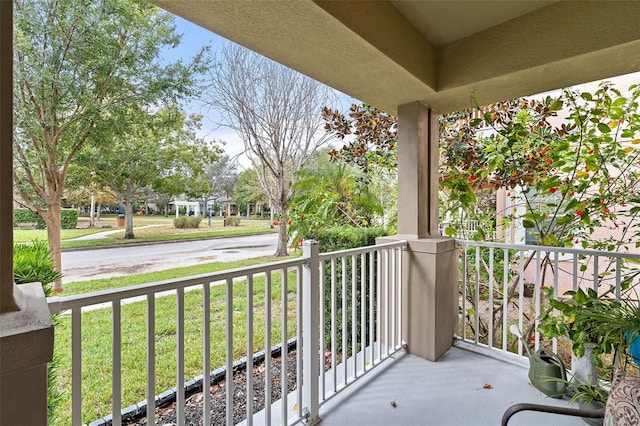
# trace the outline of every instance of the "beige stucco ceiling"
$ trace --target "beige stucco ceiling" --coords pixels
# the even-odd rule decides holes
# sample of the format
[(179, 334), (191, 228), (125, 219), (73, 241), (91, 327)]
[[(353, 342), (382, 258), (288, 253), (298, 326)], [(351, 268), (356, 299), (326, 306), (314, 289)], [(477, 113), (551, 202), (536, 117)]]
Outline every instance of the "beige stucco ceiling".
[(323, 82), (341, 91), (392, 113), (396, 113), (398, 105), (421, 100), (442, 113), (470, 106), (472, 97), (481, 103), (521, 96), (632, 72), (640, 71), (640, 1), (434, 1), (418, 1), (232, 0), (150, 0), (155, 4), (197, 24)]

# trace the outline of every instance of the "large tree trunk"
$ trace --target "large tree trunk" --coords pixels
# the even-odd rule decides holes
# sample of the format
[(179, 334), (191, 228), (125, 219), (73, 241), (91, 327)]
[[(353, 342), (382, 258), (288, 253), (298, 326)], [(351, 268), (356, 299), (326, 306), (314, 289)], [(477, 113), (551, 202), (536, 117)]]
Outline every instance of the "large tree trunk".
[(91, 194), (90, 211), (89, 215), (90, 219), (89, 225), (90, 229), (95, 227), (95, 221), (94, 223), (95, 215), (95, 197), (93, 193)]
[(124, 239), (134, 239), (135, 237), (133, 229), (133, 201), (132, 197), (128, 196), (125, 199), (125, 217), (126, 223), (125, 230), (125, 234)]
[(288, 256), (287, 239), (287, 224), (284, 218), (281, 218), (279, 222), (278, 233), (278, 244), (277, 249), (275, 255), (277, 257)]
[[(61, 274), (62, 273), (61, 262), (61, 226), (60, 222), (61, 206), (61, 202), (59, 197), (52, 197), (54, 201), (47, 206), (47, 211), (41, 212), (41, 217), (45, 222), (47, 229), (48, 243), (54, 263), (54, 269)], [(61, 278), (54, 282), (52, 288), (54, 292), (62, 292), (63, 290)]]

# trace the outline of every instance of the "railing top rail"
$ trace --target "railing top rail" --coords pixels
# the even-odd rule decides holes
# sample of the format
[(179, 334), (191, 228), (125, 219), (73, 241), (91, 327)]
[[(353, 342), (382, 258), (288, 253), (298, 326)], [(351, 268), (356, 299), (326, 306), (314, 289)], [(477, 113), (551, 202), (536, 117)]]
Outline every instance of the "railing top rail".
[(309, 259), (301, 258), (275, 262), (253, 266), (233, 269), (181, 278), (159, 281), (83, 294), (60, 297), (49, 297), (47, 300), (51, 313), (57, 313), (71, 308), (88, 306), (157, 293), (198, 285), (208, 282), (216, 282), (274, 271), (306, 264)]
[(330, 260), (334, 258), (359, 254), (366, 253), (383, 249), (394, 248), (398, 248), (405, 249), (407, 245), (406, 241), (403, 240), (401, 241), (372, 245), (350, 249), (342, 250), (331, 252), (323, 253), (319, 254), (319, 259), (322, 261)]
[(460, 246), (475, 246), (491, 248), (512, 249), (522, 251), (534, 251), (549, 252), (565, 254), (571, 254), (617, 258), (625, 259), (624, 258), (640, 260), (640, 253), (629, 253), (598, 250), (590, 250), (561, 247), (543, 246), (535, 245), (515, 244), (462, 240), (456, 239), (456, 244)]

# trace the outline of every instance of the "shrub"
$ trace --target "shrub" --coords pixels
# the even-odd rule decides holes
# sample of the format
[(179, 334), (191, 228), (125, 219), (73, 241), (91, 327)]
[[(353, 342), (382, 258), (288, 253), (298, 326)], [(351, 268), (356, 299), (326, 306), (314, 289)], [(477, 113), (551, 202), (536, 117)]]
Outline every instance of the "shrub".
[(174, 224), (175, 228), (198, 228), (203, 218), (199, 216), (182, 216), (174, 219)]
[[(383, 228), (378, 227), (366, 228), (357, 228), (345, 226), (323, 229), (305, 236), (308, 239), (318, 240), (319, 252), (329, 252), (371, 245), (375, 244), (375, 238), (386, 235)], [(347, 323), (342, 331), (338, 326), (336, 336), (336, 346), (338, 351), (342, 351), (342, 337), (343, 331), (347, 334), (347, 352), (353, 352), (351, 340), (352, 320), (352, 287), (351, 282), (352, 260), (349, 256), (346, 262), (346, 276), (347, 284), (345, 297), (347, 301)], [(331, 262), (326, 262), (324, 271), (325, 302), (325, 315), (324, 319), (325, 335), (325, 347), (331, 347), (331, 323), (332, 319), (331, 304), (331, 277), (332, 267)], [(365, 335), (363, 340), (361, 336), (361, 309), (360, 305), (361, 297), (361, 256), (356, 256), (356, 277), (356, 332), (358, 336), (358, 342), (365, 341), (368, 345), (369, 331), (369, 323), (365, 324)], [(337, 310), (334, 315), (339, 324), (342, 318), (342, 262), (336, 262), (336, 298)], [(365, 305), (369, 306), (370, 297), (375, 297), (375, 286), (371, 295), (369, 291), (368, 282), (365, 288)], [(365, 271), (369, 272), (369, 256), (365, 260)], [(373, 268), (375, 274), (376, 269), (375, 258)]]
[(46, 227), (44, 220), (38, 215), (34, 212), (28, 209), (13, 209), (13, 227), (17, 228), (19, 224), (24, 223), (35, 223), (37, 229), (45, 229)]
[[(17, 284), (21, 284), (33, 282), (41, 282), (46, 296), (51, 295), (52, 290), (48, 284), (60, 278), (59, 272), (55, 271), (53, 261), (50, 250), (45, 241), (34, 241), (30, 244), (18, 244), (14, 246), (13, 258), (14, 272), (14, 279)], [(55, 418), (56, 411), (60, 401), (61, 396), (56, 383), (58, 375), (59, 357), (55, 355), (53, 359), (48, 366), (48, 423), (53, 425)], [(59, 323), (58, 315), (53, 315), (52, 320), (54, 327)]]
[[(13, 214), (13, 227), (17, 228), (20, 223), (35, 223), (36, 229), (45, 229), (46, 225), (43, 219), (36, 213), (28, 209), (14, 209)], [(79, 213), (74, 209), (63, 209), (61, 212), (61, 229), (75, 229), (77, 226)]]
[(224, 226), (239, 226), (241, 221), (241, 217), (239, 216), (230, 216), (224, 219)]
[(78, 222), (78, 217), (79, 215), (77, 210), (73, 209), (63, 209), (61, 212), (61, 229), (76, 229)]
[(44, 287), (46, 295), (49, 295), (50, 287), (47, 285), (57, 280), (60, 276), (59, 272), (55, 271), (49, 248), (45, 241), (34, 241), (30, 244), (16, 244), (14, 247), (13, 259), (14, 267), (14, 279), (17, 284), (36, 282), (41, 282)]

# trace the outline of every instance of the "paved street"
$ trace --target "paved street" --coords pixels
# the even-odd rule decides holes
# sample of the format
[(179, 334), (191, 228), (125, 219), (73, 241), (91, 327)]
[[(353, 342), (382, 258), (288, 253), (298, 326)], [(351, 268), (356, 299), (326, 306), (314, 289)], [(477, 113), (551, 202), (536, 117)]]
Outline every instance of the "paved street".
[(89, 250), (62, 252), (63, 284), (71, 282), (154, 271), (217, 261), (227, 261), (272, 255), (275, 251), (277, 246), (277, 234), (262, 234), (264, 235), (246, 236), (184, 242), (179, 242)]

